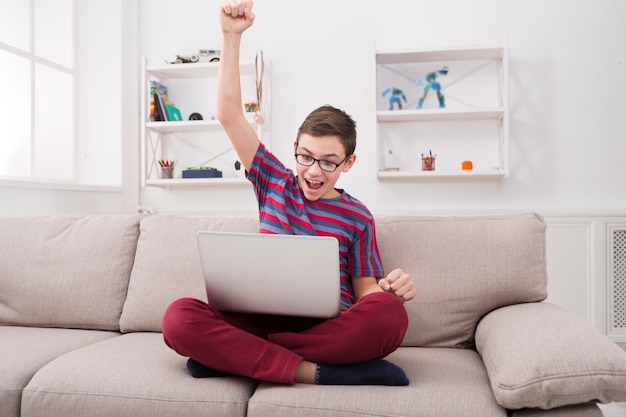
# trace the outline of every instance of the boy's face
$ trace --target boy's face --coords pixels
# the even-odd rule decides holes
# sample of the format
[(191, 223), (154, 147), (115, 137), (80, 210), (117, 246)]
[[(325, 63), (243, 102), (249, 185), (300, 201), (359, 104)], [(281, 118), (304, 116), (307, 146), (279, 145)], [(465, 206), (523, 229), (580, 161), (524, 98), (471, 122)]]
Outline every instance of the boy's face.
[[(306, 198), (311, 201), (315, 201), (319, 199), (323, 199), (334, 198), (340, 194), (335, 190), (335, 185), (339, 178), (342, 172), (348, 172), (353, 165), (356, 158), (355, 154), (347, 157), (345, 150), (340, 140), (337, 136), (325, 136), (319, 137), (306, 134), (302, 134), (294, 145), (295, 154), (301, 155), (300, 159), (307, 163), (313, 163), (309, 166), (302, 165), (296, 158), (296, 169), (298, 176), (298, 183)], [(341, 164), (332, 172), (328, 172), (328, 168), (334, 169), (337, 164)], [(311, 159), (313, 159), (326, 162), (318, 162)], [(333, 163), (328, 165), (327, 161)], [(323, 166), (326, 170), (322, 169)]]

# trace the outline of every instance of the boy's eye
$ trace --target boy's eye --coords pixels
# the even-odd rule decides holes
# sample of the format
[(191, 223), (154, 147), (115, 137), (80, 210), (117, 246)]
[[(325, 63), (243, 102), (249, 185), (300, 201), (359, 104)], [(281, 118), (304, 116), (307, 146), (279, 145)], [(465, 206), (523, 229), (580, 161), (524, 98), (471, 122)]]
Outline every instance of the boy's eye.
[(337, 167), (335, 163), (325, 160), (320, 160), (319, 163), (321, 168), (325, 170), (333, 170)]
[(299, 155), (299, 158), (304, 162), (308, 163), (312, 163), (314, 160), (314, 158), (310, 156), (306, 155)]

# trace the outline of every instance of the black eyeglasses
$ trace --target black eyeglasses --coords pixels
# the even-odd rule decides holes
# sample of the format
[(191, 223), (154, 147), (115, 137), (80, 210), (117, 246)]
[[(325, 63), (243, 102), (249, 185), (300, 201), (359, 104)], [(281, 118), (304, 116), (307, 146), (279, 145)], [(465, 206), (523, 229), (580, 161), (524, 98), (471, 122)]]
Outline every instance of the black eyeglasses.
[(337, 163), (330, 161), (317, 159), (308, 155), (295, 153), (295, 158), (297, 163), (304, 166), (312, 166), (316, 161), (321, 170), (328, 172), (335, 172), (337, 168), (341, 165), (348, 159), (350, 155), (346, 156), (341, 162)]

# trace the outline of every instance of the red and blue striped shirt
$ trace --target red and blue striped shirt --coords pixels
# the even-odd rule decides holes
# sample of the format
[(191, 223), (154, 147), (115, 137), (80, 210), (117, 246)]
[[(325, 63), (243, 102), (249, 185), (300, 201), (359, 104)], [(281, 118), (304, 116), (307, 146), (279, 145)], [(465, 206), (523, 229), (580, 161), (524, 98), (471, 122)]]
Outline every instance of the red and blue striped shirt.
[[(339, 197), (310, 201), (305, 198), (299, 186), (297, 178), (293, 171), (285, 167), (264, 145), (260, 144), (247, 177), (253, 184), (258, 202), (261, 233), (333, 236), (339, 241), (341, 292), (341, 309), (345, 311), (355, 302), (355, 297), (351, 277), (382, 277), (384, 273), (376, 241), (374, 221), (371, 212), (359, 201), (341, 189)], [(316, 262), (313, 255), (310, 262)]]

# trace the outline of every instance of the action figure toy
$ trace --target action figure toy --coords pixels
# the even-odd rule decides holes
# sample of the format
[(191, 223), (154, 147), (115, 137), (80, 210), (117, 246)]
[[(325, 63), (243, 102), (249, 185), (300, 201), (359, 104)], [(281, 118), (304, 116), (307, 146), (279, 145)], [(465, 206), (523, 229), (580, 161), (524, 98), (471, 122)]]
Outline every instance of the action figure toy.
[(382, 97), (386, 97), (387, 95), (391, 93), (389, 100), (389, 110), (393, 110), (394, 103), (398, 105), (398, 109), (401, 110), (402, 108), (402, 99), (406, 104), (407, 100), (406, 97), (402, 90), (395, 87), (389, 87), (382, 93)]
[(437, 80), (438, 75), (447, 75), (449, 67), (445, 66), (437, 70), (429, 73), (425, 77), (421, 77), (417, 80), (416, 84), (416, 88), (420, 86), (424, 82), (423, 92), (423, 96), (419, 98), (416, 108), (421, 109), (426, 98), (431, 88), (436, 92), (439, 103), (439, 108), (445, 108), (445, 98), (441, 91), (441, 84)]

